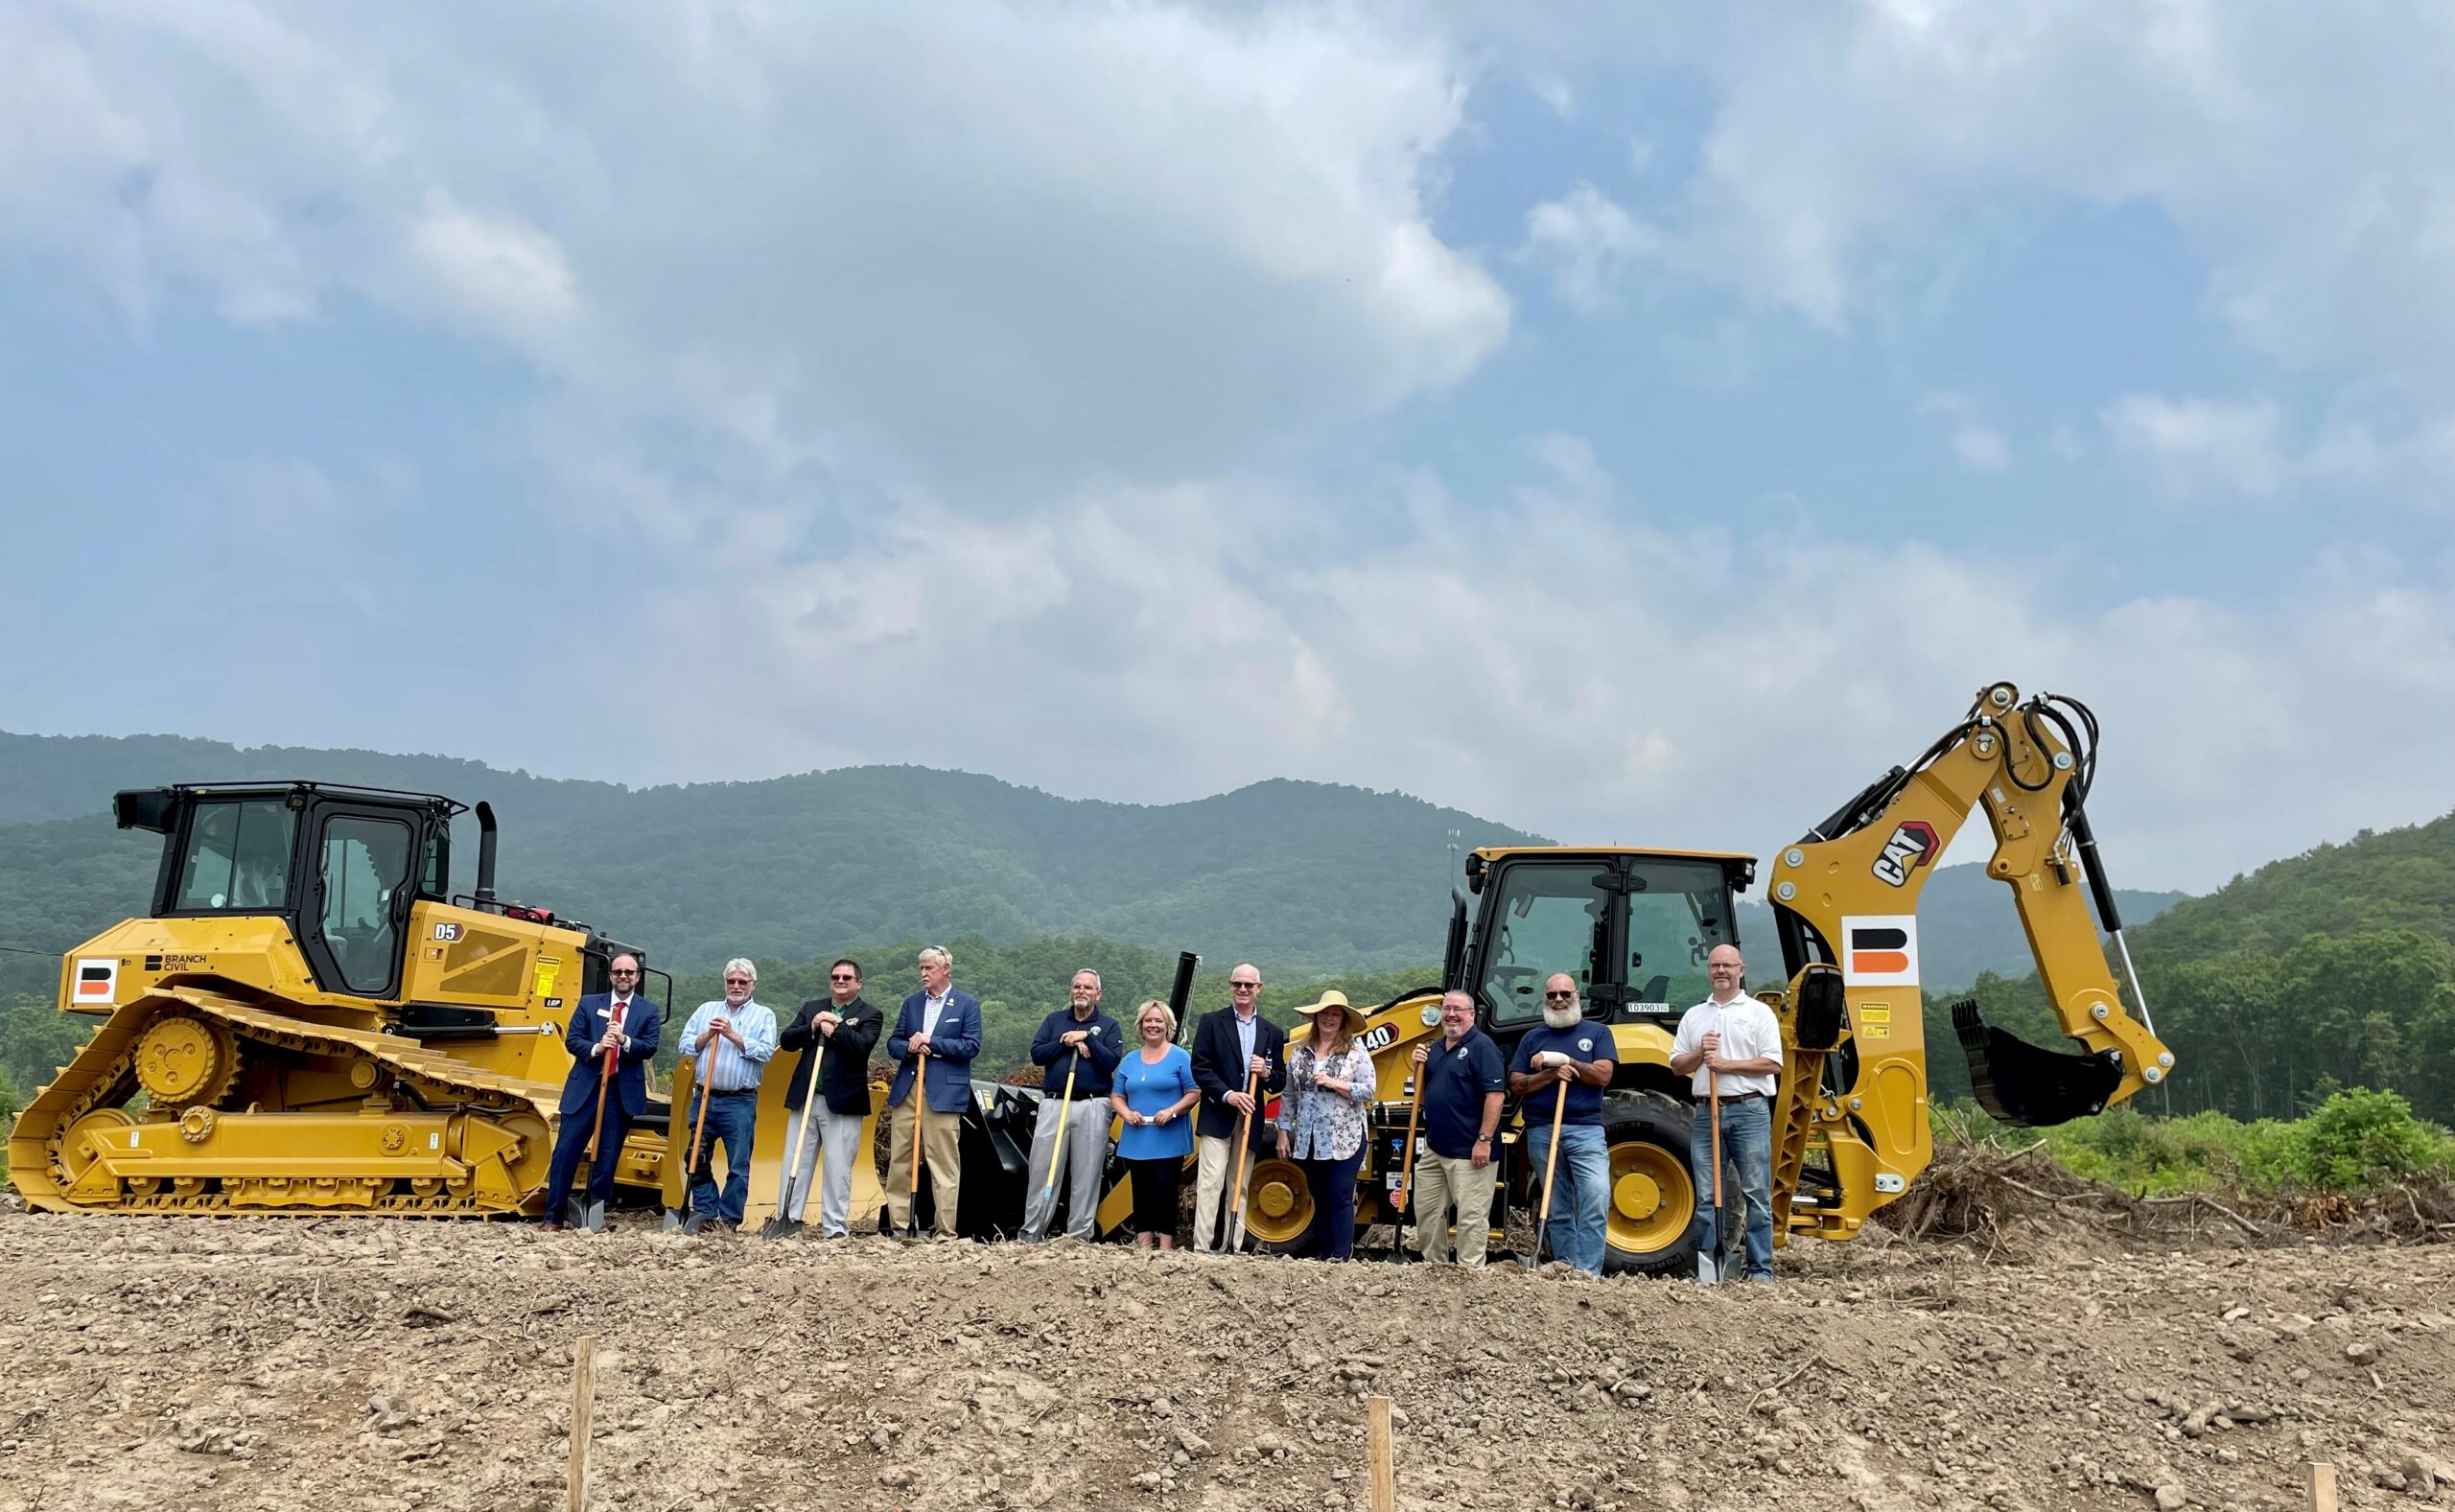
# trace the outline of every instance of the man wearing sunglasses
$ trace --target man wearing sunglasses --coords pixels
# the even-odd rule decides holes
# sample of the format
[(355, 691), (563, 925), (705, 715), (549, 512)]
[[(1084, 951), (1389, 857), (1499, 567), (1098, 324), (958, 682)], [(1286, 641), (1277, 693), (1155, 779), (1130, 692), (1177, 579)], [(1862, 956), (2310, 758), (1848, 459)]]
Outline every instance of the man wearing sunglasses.
[[(859, 1132), (869, 1110), (869, 1059), (883, 1029), (883, 1013), (861, 997), (862, 972), (856, 961), (838, 958), (830, 967), (829, 997), (807, 1001), (779, 1037), (780, 1050), (806, 1052), (795, 1067), (784, 1097), (789, 1113), (784, 1139), (786, 1162), (779, 1210), (791, 1222), (803, 1222), (813, 1175), (820, 1176), (821, 1238), (844, 1237), (848, 1231), (851, 1186), (855, 1161), (860, 1158)], [(809, 1096), (811, 1068), (824, 1058), (819, 1098), (813, 1104)], [(807, 1140), (800, 1126), (814, 1105), (817, 1140)], [(799, 1171), (790, 1169), (796, 1151), (801, 1155)]]
[[(682, 1127), (692, 1129), (699, 1158), (689, 1174), (690, 1215), (686, 1231), (712, 1226), (717, 1233), (738, 1228), (746, 1210), (749, 1170), (755, 1146), (758, 1093), (765, 1067), (777, 1049), (778, 1030), (773, 1011), (755, 1000), (757, 966), (745, 957), (727, 961), (722, 976), (725, 996), (697, 1008), (683, 1030), (681, 1049), (696, 1065), (697, 1089)], [(724, 1152), (728, 1173), (719, 1190), (712, 1164), (718, 1146)], [(705, 1138), (694, 1135), (704, 1121)]]
[(1547, 1165), (1555, 1109), (1560, 1122), (1560, 1150), (1554, 1180), (1565, 1182), (1559, 1197), (1551, 1202), (1549, 1231), (1553, 1253), (1580, 1271), (1600, 1276), (1605, 1255), (1610, 1180), (1608, 1145), (1602, 1124), (1602, 1095), (1616, 1068), (1616, 1045), (1606, 1025), (1584, 1020), (1577, 981), (1567, 973), (1555, 973), (1545, 982), (1543, 1023), (1521, 1037), (1510, 1065), (1509, 1092), (1521, 1100), (1530, 1168), (1540, 1171)]
[[(574, 1009), (565, 1043), (573, 1059), (560, 1102), (560, 1121), (549, 1167), (544, 1231), (561, 1231), (572, 1184), (592, 1137), (598, 1137), (598, 1153), (592, 1167), (587, 1194), (591, 1208), (599, 1208), (610, 1199), (619, 1163), (617, 1156), (631, 1123), (647, 1112), (644, 1068), (659, 1049), (661, 1025), (657, 1007), (639, 992), (643, 969), (637, 957), (626, 953), (614, 956), (608, 968), (609, 991), (583, 995)], [(606, 1108), (599, 1133), (597, 1100), (603, 1087), (605, 1059), (609, 1052), (617, 1056), (616, 1095)]]

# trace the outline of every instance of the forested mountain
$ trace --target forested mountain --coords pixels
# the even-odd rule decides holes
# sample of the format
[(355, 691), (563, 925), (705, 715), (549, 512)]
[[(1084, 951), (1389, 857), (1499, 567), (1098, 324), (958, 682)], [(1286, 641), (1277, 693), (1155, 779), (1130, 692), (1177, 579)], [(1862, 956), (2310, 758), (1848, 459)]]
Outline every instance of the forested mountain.
[[(855, 768), (759, 781), (642, 789), (535, 778), (441, 757), (230, 746), (171, 737), (65, 739), (0, 734), (0, 817), (35, 821), (0, 824), (0, 943), (58, 950), (145, 906), (159, 851), (157, 836), (115, 830), (103, 813), (114, 789), (156, 783), (300, 777), (433, 791), (493, 803), (503, 822), (500, 884), (504, 896), (543, 904), (643, 946), (675, 970), (704, 969), (734, 954), (796, 962), (858, 942), (974, 935), (1002, 944), (1038, 936), (1107, 935), (1160, 950), (1268, 961), (1283, 973), (1383, 969), (1438, 958), (1446, 922), (1451, 832), (1461, 846), (1533, 843), (1529, 833), (1392, 793), (1283, 780), (1163, 807), (1065, 800), (973, 775), (907, 767)], [(51, 992), (58, 960), (0, 956), (0, 990)], [(474, 823), (456, 826), (455, 886), (470, 886), (476, 850)]]
[[(2335, 1085), (2358, 1085), (2400, 1091), (2424, 1117), (2455, 1123), (2455, 813), (2427, 824), (2357, 837), (2264, 867), (2204, 897), (2187, 899), (2136, 932), (2132, 941), (2156, 1029), (2178, 1056), (2178, 1074), (2170, 1086), (2146, 1100), (2153, 1111), (2216, 1108), (2239, 1117), (2290, 1116)], [(2027, 978), (1981, 978), (1976, 995), (1990, 1016), (2045, 1044), (2051, 1035), (2038, 985)], [(1947, 995), (1929, 996), (1927, 1020), (1937, 1096), (1967, 1086), (1951, 1035)]]

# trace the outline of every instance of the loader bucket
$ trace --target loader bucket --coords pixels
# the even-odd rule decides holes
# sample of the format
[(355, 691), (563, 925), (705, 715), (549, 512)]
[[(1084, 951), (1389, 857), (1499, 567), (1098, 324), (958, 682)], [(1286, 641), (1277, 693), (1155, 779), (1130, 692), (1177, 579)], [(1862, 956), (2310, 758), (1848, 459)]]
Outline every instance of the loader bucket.
[(1952, 1006), (1952, 1023), (1968, 1061), (1975, 1098), (1994, 1119), (2017, 1127), (2046, 1127), (2102, 1111), (2123, 1076), (2114, 1053), (2071, 1053), (2044, 1050), (1985, 1022), (1975, 1000), (1964, 1000)]

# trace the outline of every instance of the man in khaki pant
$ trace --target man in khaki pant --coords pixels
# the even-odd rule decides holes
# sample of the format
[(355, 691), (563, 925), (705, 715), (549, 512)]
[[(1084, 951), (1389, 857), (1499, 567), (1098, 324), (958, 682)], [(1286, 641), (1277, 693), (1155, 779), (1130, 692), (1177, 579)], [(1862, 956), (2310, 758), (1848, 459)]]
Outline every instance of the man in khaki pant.
[(1416, 1223), (1417, 1247), (1425, 1260), (1438, 1262), (1452, 1258), (1447, 1209), (1456, 1205), (1456, 1259), (1461, 1265), (1480, 1266), (1485, 1262), (1497, 1171), (1491, 1157), (1504, 1100), (1506, 1065), (1495, 1044), (1475, 1027), (1475, 1002), (1469, 993), (1454, 989), (1444, 995), (1441, 1006), (1442, 1039), (1416, 1047), (1413, 1058), (1421, 1092), (1421, 1126), (1425, 1148), (1416, 1156), (1409, 1206)]
[(936, 1234), (943, 1238), (954, 1236), (960, 1187), (960, 1127), (970, 1101), (970, 1064), (981, 1049), (982, 1012), (976, 996), (951, 986), (951, 956), (943, 946), (929, 945), (920, 952), (917, 962), (924, 988), (905, 998), (887, 1046), (890, 1058), (900, 1063), (890, 1089), (890, 1150), (886, 1193), (890, 1223), (899, 1233), (909, 1226), (917, 1100), (925, 1101), (927, 1114), (921, 1154), (930, 1175)]

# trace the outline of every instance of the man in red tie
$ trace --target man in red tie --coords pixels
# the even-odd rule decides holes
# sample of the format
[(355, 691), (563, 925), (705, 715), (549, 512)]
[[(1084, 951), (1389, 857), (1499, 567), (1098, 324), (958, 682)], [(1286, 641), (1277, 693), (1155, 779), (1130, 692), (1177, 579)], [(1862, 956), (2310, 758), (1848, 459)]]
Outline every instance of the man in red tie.
[[(635, 955), (617, 954), (608, 965), (608, 992), (583, 995), (574, 1010), (565, 1044), (574, 1058), (561, 1097), (559, 1128), (549, 1167), (544, 1231), (561, 1231), (575, 1172), (594, 1135), (598, 1141), (587, 1193), (590, 1211), (599, 1211), (612, 1195), (620, 1146), (632, 1122), (647, 1110), (644, 1068), (658, 1049), (662, 1025), (656, 1005), (639, 992), (642, 966)], [(604, 1108), (600, 1134), (598, 1099), (608, 1082), (609, 1059), (613, 1094)]]

